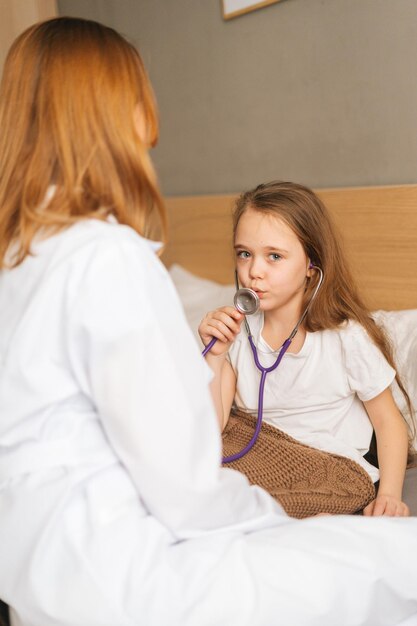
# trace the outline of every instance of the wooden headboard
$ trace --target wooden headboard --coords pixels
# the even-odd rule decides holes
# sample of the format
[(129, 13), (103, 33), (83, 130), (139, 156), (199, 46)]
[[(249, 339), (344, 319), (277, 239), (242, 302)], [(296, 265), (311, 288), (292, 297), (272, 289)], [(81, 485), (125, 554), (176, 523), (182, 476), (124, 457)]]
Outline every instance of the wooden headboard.
[[(322, 189), (316, 191), (331, 213), (344, 241), (353, 271), (365, 300), (372, 310), (381, 309), (391, 310), (417, 308), (417, 185), (389, 186)], [(169, 221), (169, 241), (162, 258), (167, 267), (176, 262), (196, 275), (226, 284), (233, 282), (233, 259), (231, 237), (231, 213), (236, 195), (214, 195), (206, 196), (171, 197), (166, 199)]]

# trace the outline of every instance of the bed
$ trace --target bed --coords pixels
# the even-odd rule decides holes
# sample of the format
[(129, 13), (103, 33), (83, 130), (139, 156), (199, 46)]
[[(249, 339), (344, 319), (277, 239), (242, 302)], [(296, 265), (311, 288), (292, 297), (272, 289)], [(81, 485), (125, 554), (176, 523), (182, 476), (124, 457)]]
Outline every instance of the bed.
[[(392, 340), (399, 370), (406, 385), (415, 408), (417, 408), (417, 185), (384, 186), (320, 189), (316, 191), (330, 211), (341, 234), (355, 276), (365, 300), (379, 322), (385, 326)], [(188, 322), (197, 339), (197, 326), (206, 311), (232, 302), (234, 292), (233, 279), (233, 260), (231, 240), (231, 214), (236, 194), (166, 198), (170, 237), (162, 259), (169, 270), (182, 302)], [(417, 516), (417, 465), (407, 469), (404, 496), (413, 514)], [(394, 388), (394, 394), (401, 409), (405, 409), (402, 395)]]
[[(389, 186), (324, 189), (316, 190), (332, 214), (341, 232), (358, 283), (369, 306), (386, 326), (392, 337), (400, 370), (416, 408), (417, 404), (417, 185)], [(231, 244), (231, 212), (236, 195), (219, 195), (177, 197), (165, 198), (168, 212), (170, 238), (162, 258), (169, 271), (182, 301), (189, 324), (196, 337), (198, 323), (207, 310), (232, 302), (234, 291), (233, 280), (233, 260)], [(417, 515), (417, 465), (407, 470), (404, 489), (404, 499), (409, 505), (413, 515)], [(0, 600), (0, 623), (8, 623), (7, 608)], [(401, 396), (396, 397), (401, 405)]]

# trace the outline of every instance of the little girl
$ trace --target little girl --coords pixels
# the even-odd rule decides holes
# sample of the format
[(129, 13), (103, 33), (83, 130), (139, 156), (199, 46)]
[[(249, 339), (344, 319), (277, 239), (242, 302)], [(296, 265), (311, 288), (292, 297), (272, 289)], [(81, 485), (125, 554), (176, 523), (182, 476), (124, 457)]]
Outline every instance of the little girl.
[[(408, 443), (407, 424), (394, 402), (390, 387), (395, 378), (406, 399), (412, 414), (410, 400), (394, 368), (392, 351), (382, 329), (376, 324), (359, 296), (329, 214), (317, 196), (308, 188), (293, 183), (271, 182), (242, 194), (236, 204), (233, 227), (237, 275), (241, 286), (252, 289), (260, 298), (260, 311), (248, 319), (261, 364), (267, 368), (274, 363), (280, 348), (307, 307), (307, 314), (277, 369), (270, 372), (266, 378), (263, 413), (265, 421), (307, 445), (353, 459), (367, 471), (374, 483), (380, 480), (377, 497), (364, 510), (365, 515), (407, 516), (409, 507), (402, 501), (402, 489), (407, 460)], [(212, 385), (214, 399), (222, 430), (226, 425), (232, 405), (257, 415), (259, 376), (246, 332), (241, 330), (244, 316), (233, 307), (227, 306), (208, 313), (199, 326), (199, 333), (205, 346), (213, 336), (218, 339), (207, 356), (215, 375)], [(316, 297), (311, 299), (320, 279), (319, 267), (323, 273), (323, 280)], [(377, 456), (370, 453), (371, 441), (377, 444)]]

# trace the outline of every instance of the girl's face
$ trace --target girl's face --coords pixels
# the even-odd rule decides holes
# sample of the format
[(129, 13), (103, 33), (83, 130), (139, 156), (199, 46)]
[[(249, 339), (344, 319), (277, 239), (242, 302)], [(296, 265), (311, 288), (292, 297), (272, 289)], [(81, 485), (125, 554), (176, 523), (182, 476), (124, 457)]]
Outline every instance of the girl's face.
[(262, 311), (271, 311), (286, 308), (290, 311), (298, 312), (301, 308), (306, 282), (306, 277), (310, 276), (309, 261), (299, 240), (293, 230), (280, 218), (271, 214), (258, 212), (250, 208), (241, 216), (236, 230), (235, 243), (236, 266), (240, 284), (255, 291), (259, 297)]

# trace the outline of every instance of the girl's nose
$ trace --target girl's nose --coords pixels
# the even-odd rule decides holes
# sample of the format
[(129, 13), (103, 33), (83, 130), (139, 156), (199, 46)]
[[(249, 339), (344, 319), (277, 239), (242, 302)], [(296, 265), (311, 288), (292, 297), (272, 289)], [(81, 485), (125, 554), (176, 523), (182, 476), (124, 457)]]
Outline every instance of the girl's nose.
[(249, 270), (249, 274), (252, 279), (261, 278), (264, 276), (264, 269), (262, 259), (257, 258), (253, 257), (250, 266)]

